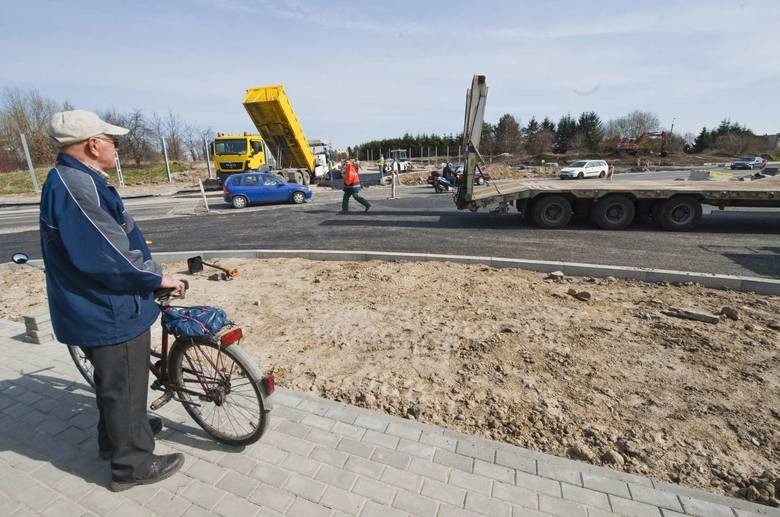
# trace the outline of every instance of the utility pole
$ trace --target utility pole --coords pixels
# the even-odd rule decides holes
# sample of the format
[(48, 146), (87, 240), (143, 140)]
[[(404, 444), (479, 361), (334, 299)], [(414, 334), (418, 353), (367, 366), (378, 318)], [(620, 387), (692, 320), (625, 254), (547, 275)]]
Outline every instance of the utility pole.
[(20, 133), (21, 140), (25, 156), (28, 166), (31, 177), (32, 183), (35, 191), (39, 193), (40, 189), (39, 184), (36, 176), (25, 135), (22, 133)]
[(165, 163), (166, 168), (166, 172), (169, 183), (173, 182), (172, 181), (171, 175), (168, 155), (166, 142), (164, 137), (160, 140), (162, 141), (162, 145)]

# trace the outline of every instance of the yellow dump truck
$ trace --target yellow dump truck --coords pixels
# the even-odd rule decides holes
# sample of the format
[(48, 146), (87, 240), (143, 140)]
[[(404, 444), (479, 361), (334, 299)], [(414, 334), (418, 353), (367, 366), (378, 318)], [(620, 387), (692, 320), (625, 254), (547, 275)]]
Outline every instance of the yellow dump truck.
[(315, 179), (326, 175), (330, 170), (329, 165), (328, 146), (324, 142), (307, 140), (286, 93), (282, 85), (261, 86), (248, 89), (244, 98), (243, 104), (252, 121), (264, 140), (268, 150), (274, 157), (276, 165), (276, 172), (285, 177), (290, 181), (307, 184)]
[(221, 133), (217, 133), (213, 143), (212, 151), (215, 167), (221, 185), (230, 174), (262, 169), (267, 163), (266, 152), (261, 136), (246, 133), (233, 135)]

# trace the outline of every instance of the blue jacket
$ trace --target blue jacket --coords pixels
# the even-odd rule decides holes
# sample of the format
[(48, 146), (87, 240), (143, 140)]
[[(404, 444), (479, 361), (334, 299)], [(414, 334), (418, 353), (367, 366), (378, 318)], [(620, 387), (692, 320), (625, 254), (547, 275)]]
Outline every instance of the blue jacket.
[(117, 344), (131, 339), (146, 331), (160, 314), (152, 293), (161, 285), (162, 275), (160, 266), (153, 261), (144, 237), (132, 218), (126, 211), (119, 195), (98, 172), (68, 155), (59, 154), (55, 168), (50, 171), (42, 191), (40, 209), (40, 237), (45, 268), (49, 307), (54, 333), (60, 342), (70, 345), (93, 347)]

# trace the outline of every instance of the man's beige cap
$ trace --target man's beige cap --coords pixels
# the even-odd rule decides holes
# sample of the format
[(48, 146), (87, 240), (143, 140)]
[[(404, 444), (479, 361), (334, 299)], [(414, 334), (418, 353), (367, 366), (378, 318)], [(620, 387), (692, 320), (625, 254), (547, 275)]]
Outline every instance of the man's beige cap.
[(73, 110), (55, 113), (50, 122), (49, 135), (56, 143), (63, 147), (84, 141), (90, 138), (104, 134), (115, 136), (121, 136), (129, 133), (128, 129), (107, 123), (98, 117), (95, 113), (83, 110)]

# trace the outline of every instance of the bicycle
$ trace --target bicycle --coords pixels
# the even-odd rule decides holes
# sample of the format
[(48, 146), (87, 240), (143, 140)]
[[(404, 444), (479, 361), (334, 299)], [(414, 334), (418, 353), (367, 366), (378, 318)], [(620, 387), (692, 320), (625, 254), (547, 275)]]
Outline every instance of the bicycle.
[[(229, 324), (214, 336), (192, 337), (171, 334), (161, 322), (163, 335), (160, 350), (151, 349), (150, 372), (155, 378), (151, 386), (152, 390), (163, 391), (162, 395), (150, 404), (151, 410), (156, 410), (172, 400), (181, 402), (189, 414), (202, 429), (216, 440), (227, 445), (241, 446), (253, 443), (260, 439), (268, 426), (271, 403), (268, 399), (275, 390), (274, 375), (263, 376), (258, 367), (238, 345), (244, 334), (240, 327)], [(93, 367), (79, 346), (68, 346), (69, 353), (80, 373), (94, 390)], [(184, 293), (177, 297), (171, 295), (171, 289), (163, 289), (155, 292), (155, 299), (162, 313), (169, 307), (171, 298), (184, 298)], [(172, 335), (175, 341), (169, 346), (169, 340)]]

